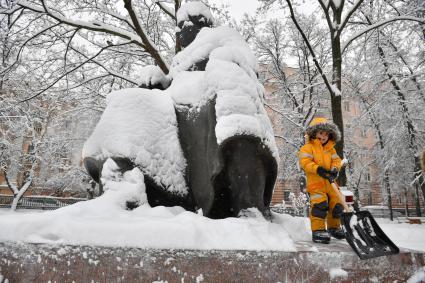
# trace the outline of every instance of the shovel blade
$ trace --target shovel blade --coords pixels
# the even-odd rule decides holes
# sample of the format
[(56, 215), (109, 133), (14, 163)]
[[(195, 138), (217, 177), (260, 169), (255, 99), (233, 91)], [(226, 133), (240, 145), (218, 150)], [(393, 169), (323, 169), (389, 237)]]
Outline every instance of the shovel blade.
[(395, 254), (399, 254), (399, 249), (386, 235), (379, 226), (369, 211), (360, 211), (353, 213), (354, 212), (343, 213), (341, 217), (341, 222), (343, 225), (345, 230), (346, 240), (361, 259), (367, 259)]

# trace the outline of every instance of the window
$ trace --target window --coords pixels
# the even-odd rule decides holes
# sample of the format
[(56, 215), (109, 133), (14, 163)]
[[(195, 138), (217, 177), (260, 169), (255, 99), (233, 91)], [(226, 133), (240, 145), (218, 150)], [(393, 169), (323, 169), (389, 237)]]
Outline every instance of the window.
[(257, 75), (260, 82), (261, 80), (261, 82), (266, 80), (266, 74), (264, 71), (262, 72), (257, 73)]
[(365, 138), (366, 136), (367, 138), (367, 134), (368, 130), (369, 129), (364, 128), (360, 129), (360, 133), (361, 137)]
[(26, 152), (30, 153), (33, 153), (34, 149), (34, 147), (33, 143), (32, 143), (28, 145), (28, 151)]
[(286, 191), (282, 192), (284, 193), (284, 200), (285, 202), (290, 201), (290, 191)]
[(34, 130), (36, 134), (40, 135), (42, 131), (42, 127), (40, 123), (35, 123), (34, 126)]
[(373, 197), (372, 196), (372, 192), (368, 192), (367, 201), (368, 201), (368, 205), (371, 205), (372, 203)]
[(346, 111), (350, 111), (350, 105), (349, 101), (345, 101), (344, 104), (344, 110)]
[(66, 122), (65, 120), (64, 127), (67, 131), (68, 130), (71, 128), (71, 121), (67, 120)]
[(369, 171), (367, 172), (366, 172), (365, 176), (365, 180), (368, 182), (372, 181), (371, 180), (371, 176)]

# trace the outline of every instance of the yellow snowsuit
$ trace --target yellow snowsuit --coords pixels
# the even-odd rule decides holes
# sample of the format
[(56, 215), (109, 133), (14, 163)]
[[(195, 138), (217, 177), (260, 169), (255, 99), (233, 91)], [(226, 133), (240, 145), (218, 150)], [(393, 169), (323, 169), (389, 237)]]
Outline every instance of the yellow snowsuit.
[(340, 220), (338, 216), (343, 210), (342, 204), (339, 201), (338, 195), (334, 191), (329, 181), (321, 177), (316, 173), (319, 166), (323, 167), (324, 169), (329, 170), (333, 167), (337, 167), (338, 171), (341, 167), (341, 160), (334, 148), (335, 142), (338, 138), (339, 133), (337, 127), (323, 118), (315, 118), (312, 122), (307, 130), (309, 136), (315, 137), (314, 130), (325, 130), (331, 133), (329, 141), (324, 146), (317, 138), (309, 139), (305, 145), (300, 149), (299, 156), (300, 164), (305, 172), (307, 179), (307, 191), (310, 196), (310, 213), (311, 229), (314, 231), (340, 227)]

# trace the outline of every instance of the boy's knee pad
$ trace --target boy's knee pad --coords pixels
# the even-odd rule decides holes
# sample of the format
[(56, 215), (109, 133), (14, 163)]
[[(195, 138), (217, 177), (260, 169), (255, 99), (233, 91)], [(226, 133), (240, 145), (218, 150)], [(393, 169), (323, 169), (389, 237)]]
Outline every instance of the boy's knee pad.
[(332, 214), (333, 218), (340, 218), (340, 217), (344, 210), (343, 206), (339, 203), (337, 203), (334, 207), (332, 211)]
[(329, 206), (327, 201), (322, 201), (324, 202), (317, 203), (313, 205), (311, 213), (312, 215), (313, 216), (324, 219), (326, 218), (328, 209), (329, 209)]

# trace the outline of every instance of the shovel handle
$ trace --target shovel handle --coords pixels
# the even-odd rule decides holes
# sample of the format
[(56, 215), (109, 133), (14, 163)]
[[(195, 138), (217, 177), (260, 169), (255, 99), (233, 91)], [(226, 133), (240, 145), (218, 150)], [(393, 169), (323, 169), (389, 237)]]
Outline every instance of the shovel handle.
[(336, 183), (334, 182), (332, 182), (331, 185), (332, 187), (339, 197), (339, 199), (342, 205), (343, 205), (344, 211), (345, 212), (349, 212), (350, 210), (348, 206), (345, 201), (345, 198), (340, 191)]

